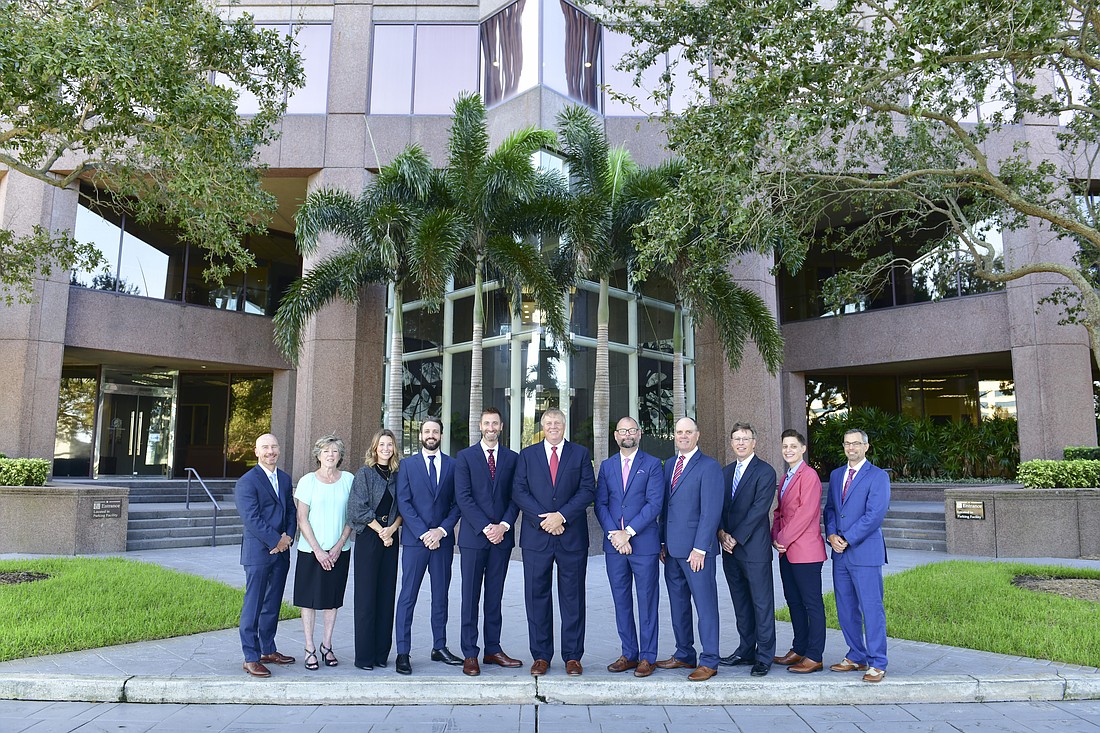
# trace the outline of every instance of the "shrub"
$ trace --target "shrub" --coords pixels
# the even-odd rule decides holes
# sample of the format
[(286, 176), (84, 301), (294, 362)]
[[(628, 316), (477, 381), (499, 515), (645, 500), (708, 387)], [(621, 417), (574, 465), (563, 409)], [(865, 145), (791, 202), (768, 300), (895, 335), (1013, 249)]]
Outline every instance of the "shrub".
[(1069, 446), (1064, 448), (1063, 454), (1064, 460), (1100, 460), (1100, 447), (1079, 447)]
[(1031, 460), (1020, 464), (1017, 474), (1017, 480), (1027, 488), (1091, 488), (1100, 487), (1100, 461), (1088, 460)]
[(49, 473), (50, 462), (44, 459), (16, 459), (0, 458), (0, 485), (9, 486), (41, 486), (45, 484)]

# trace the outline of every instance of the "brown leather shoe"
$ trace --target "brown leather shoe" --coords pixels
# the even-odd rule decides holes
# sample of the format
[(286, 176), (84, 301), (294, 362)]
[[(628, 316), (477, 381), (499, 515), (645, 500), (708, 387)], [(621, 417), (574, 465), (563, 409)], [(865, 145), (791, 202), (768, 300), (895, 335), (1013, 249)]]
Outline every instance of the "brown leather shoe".
[(541, 676), (547, 674), (549, 667), (549, 661), (542, 659), (535, 659), (530, 669), (530, 674), (533, 676)]
[(484, 654), (482, 662), (486, 664), (495, 664), (507, 668), (516, 668), (522, 666), (522, 662), (518, 659), (512, 658), (502, 651), (492, 654)]
[(856, 663), (845, 657), (840, 663), (837, 663), (830, 666), (830, 671), (839, 672), (864, 671), (868, 669), (867, 665)]
[(583, 673), (583, 669), (579, 660), (567, 660), (565, 668), (568, 676), (581, 676)]
[(864, 682), (876, 683), (882, 681), (886, 674), (885, 670), (875, 668), (871, 667), (862, 678)]
[(698, 666), (688, 677), (688, 681), (703, 681), (708, 680), (717, 674), (717, 670), (706, 666)]
[(607, 666), (608, 671), (614, 673), (619, 673), (634, 669), (639, 665), (638, 661), (634, 660), (630, 660), (624, 656), (620, 656), (619, 658)]
[(249, 662), (245, 661), (243, 665), (243, 670), (247, 672), (250, 676), (261, 678), (266, 678), (271, 676), (271, 671), (260, 662)]
[(668, 659), (656, 662), (655, 667), (662, 669), (681, 669), (679, 668), (695, 669), (696, 665), (685, 662), (673, 656)]
[(807, 657), (803, 657), (798, 663), (788, 667), (788, 672), (799, 674), (807, 674), (823, 670), (823, 663), (815, 661)]
[(464, 659), (463, 666), (463, 673), (468, 676), (476, 676), (480, 675), (480, 667), (476, 657), (468, 657)]
[(633, 675), (640, 678), (648, 677), (654, 673), (655, 666), (647, 660), (644, 659), (639, 661)]
[(260, 663), (273, 663), (282, 665), (286, 665), (295, 663), (295, 658), (276, 651), (270, 654), (262, 655), (260, 659)]
[(802, 655), (797, 654), (793, 650), (789, 650), (787, 653), (781, 656), (777, 656), (773, 657), (773, 663), (775, 664), (787, 666), (796, 664), (803, 659)]

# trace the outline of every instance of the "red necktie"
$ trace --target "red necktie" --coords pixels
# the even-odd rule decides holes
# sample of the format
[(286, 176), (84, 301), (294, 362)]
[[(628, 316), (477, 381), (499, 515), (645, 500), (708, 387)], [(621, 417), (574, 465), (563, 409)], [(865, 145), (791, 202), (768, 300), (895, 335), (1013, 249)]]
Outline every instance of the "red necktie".
[(843, 487), (842, 492), (842, 502), (846, 500), (847, 494), (855, 473), (856, 473), (856, 469), (852, 468), (849, 468), (846, 480)]
[(551, 451), (552, 451), (549, 463), (549, 467), (552, 483), (552, 484), (556, 485), (556, 478), (559, 462), (557, 451), (557, 446), (551, 446)]
[(490, 474), (491, 480), (495, 481), (496, 465), (493, 453), (494, 449), (487, 449), (488, 457), (488, 466)]
[(674, 492), (678, 481), (682, 473), (685, 459), (683, 455), (680, 455), (675, 466), (671, 482), (671, 490)]

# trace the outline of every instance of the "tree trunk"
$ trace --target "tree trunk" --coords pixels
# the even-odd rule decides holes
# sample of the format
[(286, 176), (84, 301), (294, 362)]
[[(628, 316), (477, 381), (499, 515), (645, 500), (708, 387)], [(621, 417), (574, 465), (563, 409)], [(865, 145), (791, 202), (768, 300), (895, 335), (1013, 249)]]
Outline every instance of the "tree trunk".
[(482, 346), (484, 329), (483, 280), (481, 256), (476, 263), (473, 315), (472, 344), (469, 407), (469, 441), (471, 445), (481, 440), (480, 419), (483, 406), (483, 351)]
[(672, 397), (673, 423), (686, 416), (686, 400), (683, 357), (683, 316), (681, 303), (677, 302), (675, 307), (673, 339), (674, 358), (673, 363), (673, 393)]
[(394, 285), (394, 300), (392, 321), (393, 325), (389, 353), (389, 375), (387, 392), (385, 425), (397, 438), (397, 450), (401, 452), (403, 441), (403, 392), (404, 370), (402, 358), (403, 354), (403, 308), (402, 290), (399, 284)]
[(595, 464), (598, 468), (607, 457), (609, 447), (608, 440), (610, 397), (609, 378), (608, 332), (609, 312), (608, 295), (609, 281), (607, 276), (600, 278), (598, 309), (597, 341), (595, 360), (595, 383), (593, 389), (593, 435)]

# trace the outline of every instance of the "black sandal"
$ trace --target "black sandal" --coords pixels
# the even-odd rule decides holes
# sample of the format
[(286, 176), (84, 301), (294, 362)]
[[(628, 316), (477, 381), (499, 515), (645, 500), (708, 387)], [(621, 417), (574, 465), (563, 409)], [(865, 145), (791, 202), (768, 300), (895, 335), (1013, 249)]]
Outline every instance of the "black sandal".
[[(316, 649), (312, 650), (306, 648), (304, 650), (306, 654), (304, 661), (304, 665), (306, 669), (311, 671), (318, 670), (319, 666)], [(313, 661), (310, 662), (311, 657)]]
[(324, 644), (322, 643), (319, 648), (321, 656), (324, 662), (325, 666), (330, 667), (338, 666), (339, 662), (335, 656), (331, 647), (326, 648)]

